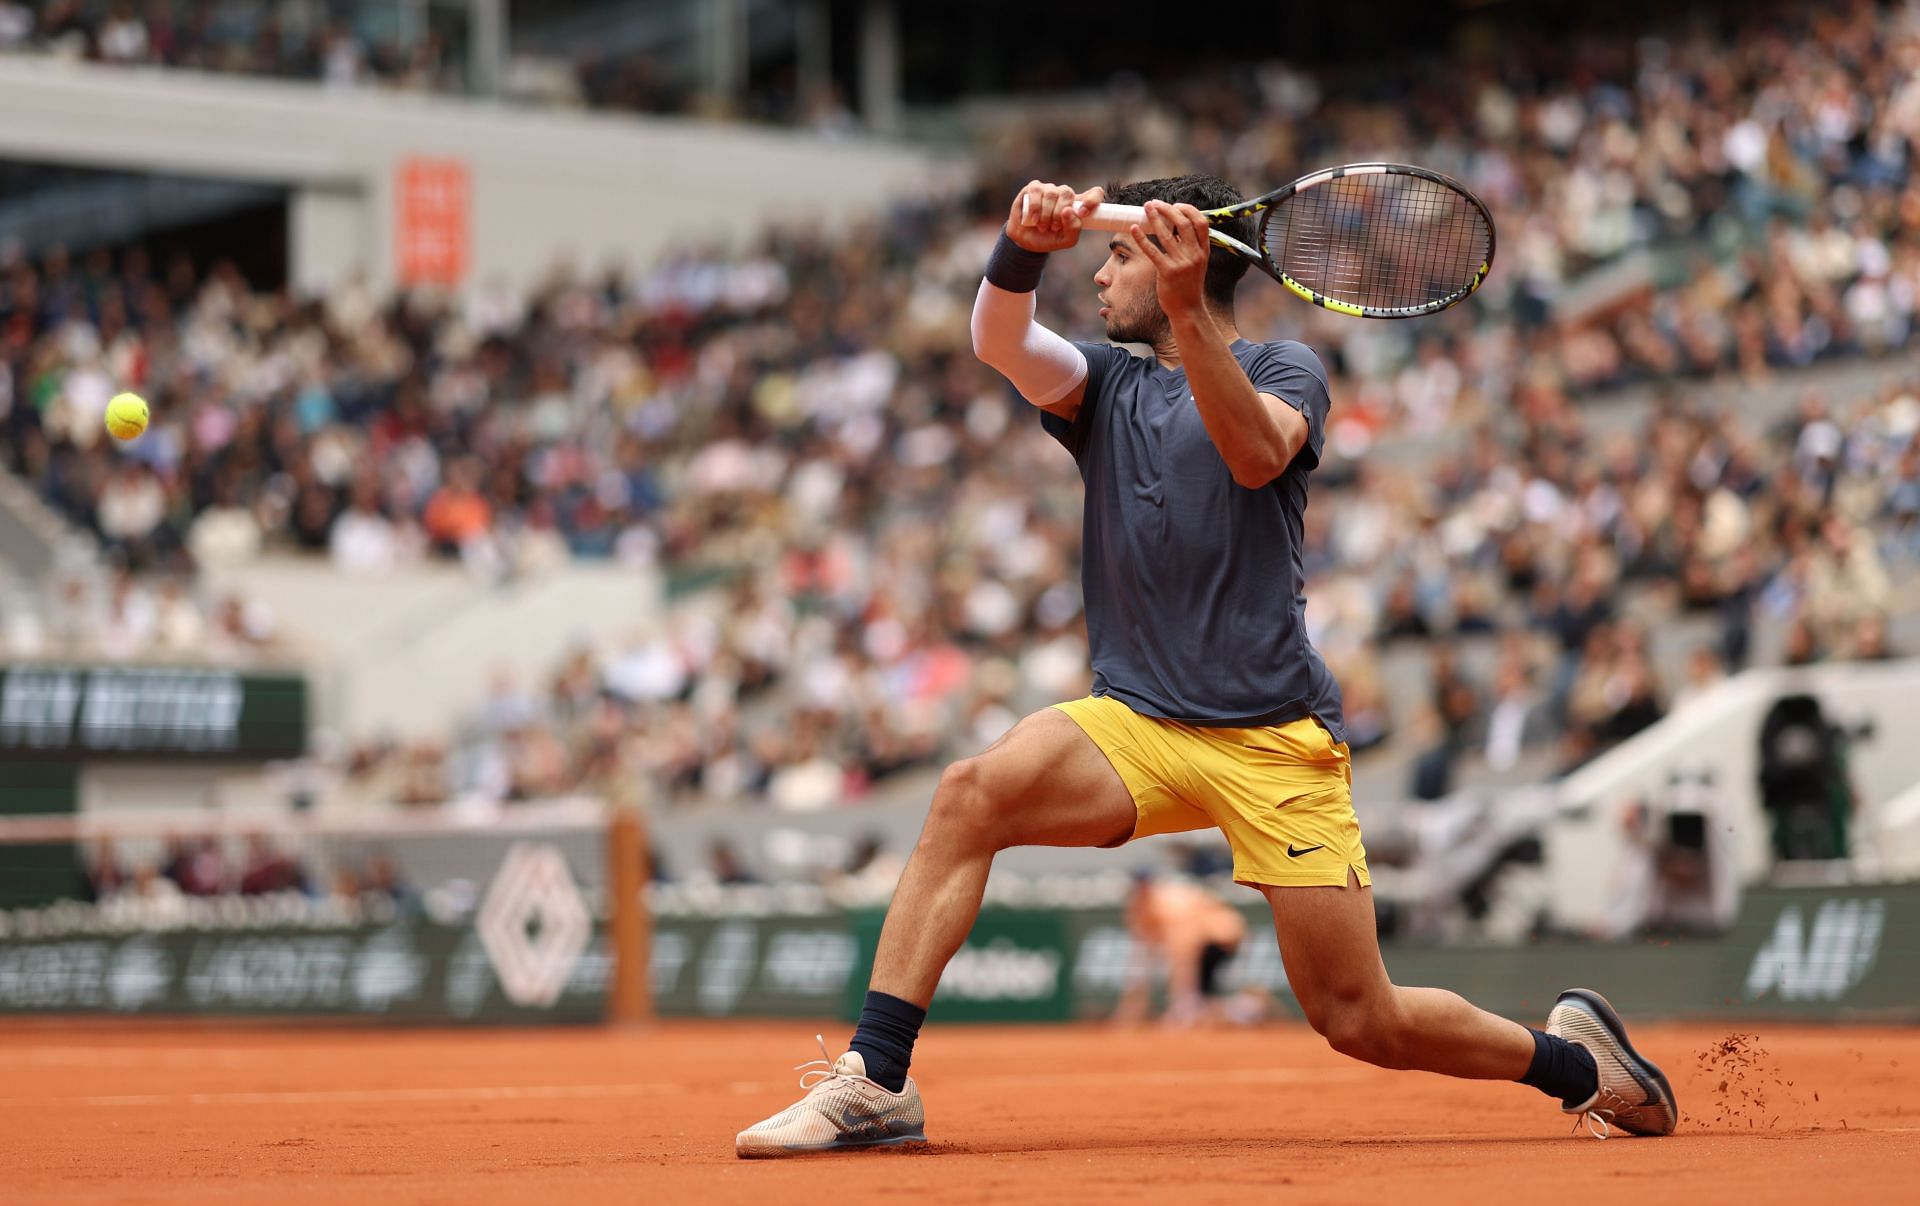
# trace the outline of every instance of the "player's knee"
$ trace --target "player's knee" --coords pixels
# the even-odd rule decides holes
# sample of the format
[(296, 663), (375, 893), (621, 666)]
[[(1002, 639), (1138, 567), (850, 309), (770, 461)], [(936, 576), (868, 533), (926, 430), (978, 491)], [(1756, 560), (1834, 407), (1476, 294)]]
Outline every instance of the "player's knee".
[(1381, 1067), (1397, 1068), (1406, 1066), (1406, 1036), (1402, 1034), (1397, 1012), (1389, 1006), (1362, 1001), (1345, 1001), (1321, 1010), (1314, 1026), (1334, 1050), (1351, 1058)]
[(991, 842), (998, 830), (998, 804), (987, 787), (978, 758), (958, 760), (949, 765), (941, 776), (930, 811), (927, 826), (928, 831), (952, 839), (972, 843)]

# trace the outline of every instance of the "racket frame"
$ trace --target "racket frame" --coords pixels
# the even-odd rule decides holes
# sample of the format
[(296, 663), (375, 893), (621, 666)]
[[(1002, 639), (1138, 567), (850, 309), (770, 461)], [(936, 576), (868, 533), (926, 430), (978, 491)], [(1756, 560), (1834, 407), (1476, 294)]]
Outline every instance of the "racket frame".
[[(1310, 173), (1274, 191), (1229, 206), (1201, 212), (1211, 221), (1256, 217), (1273, 209), (1296, 194), (1348, 176), (1369, 175), (1403, 175), (1428, 180), (1456, 192), (1479, 211), (1487, 231), (1487, 253), (1469, 281), (1447, 296), (1414, 306), (1400, 307), (1366, 306), (1327, 296), (1294, 281), (1264, 252), (1210, 226), (1210, 243), (1252, 263), (1304, 300), (1323, 308), (1358, 317), (1388, 319), (1404, 319), (1434, 314), (1455, 305), (1477, 290), (1490, 272), (1495, 250), (1495, 227), (1489, 209), (1482, 200), (1457, 180), (1438, 172), (1413, 165), (1385, 162), (1348, 164)], [(1082, 219), (1082, 228), (1122, 233), (1146, 220), (1144, 207), (1103, 203)], [(1263, 244), (1267, 219), (1260, 219)]]

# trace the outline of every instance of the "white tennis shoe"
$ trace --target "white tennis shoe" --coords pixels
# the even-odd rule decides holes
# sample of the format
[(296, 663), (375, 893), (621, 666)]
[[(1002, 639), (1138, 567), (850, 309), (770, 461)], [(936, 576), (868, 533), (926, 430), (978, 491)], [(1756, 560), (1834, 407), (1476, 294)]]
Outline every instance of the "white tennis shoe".
[(900, 1093), (893, 1093), (867, 1077), (863, 1056), (850, 1050), (837, 1060), (828, 1060), (823, 1038), (817, 1037), (823, 1058), (797, 1066), (806, 1096), (787, 1108), (736, 1135), (736, 1155), (741, 1158), (773, 1157), (839, 1149), (926, 1143), (923, 1106), (917, 1086), (909, 1076)]

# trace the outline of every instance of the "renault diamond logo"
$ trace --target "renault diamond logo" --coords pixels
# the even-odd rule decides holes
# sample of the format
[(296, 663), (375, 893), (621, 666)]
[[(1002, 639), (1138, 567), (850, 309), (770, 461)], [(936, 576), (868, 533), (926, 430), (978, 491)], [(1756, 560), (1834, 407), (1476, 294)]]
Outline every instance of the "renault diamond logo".
[(508, 998), (517, 1005), (547, 1007), (555, 1003), (590, 939), (591, 921), (561, 850), (550, 844), (514, 843), (489, 888), (477, 920), (476, 929)]

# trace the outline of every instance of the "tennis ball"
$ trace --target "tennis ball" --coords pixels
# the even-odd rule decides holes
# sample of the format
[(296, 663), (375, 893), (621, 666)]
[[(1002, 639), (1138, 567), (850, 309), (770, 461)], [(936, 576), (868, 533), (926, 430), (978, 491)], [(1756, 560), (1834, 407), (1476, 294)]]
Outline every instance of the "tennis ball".
[(115, 439), (124, 441), (134, 439), (143, 433), (148, 426), (149, 414), (147, 403), (138, 395), (131, 393), (120, 393), (110, 400), (105, 413), (105, 423), (108, 431)]

